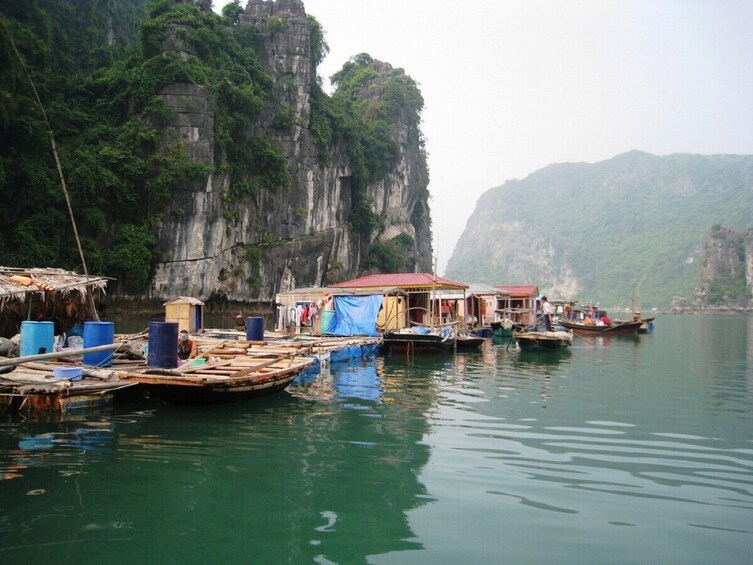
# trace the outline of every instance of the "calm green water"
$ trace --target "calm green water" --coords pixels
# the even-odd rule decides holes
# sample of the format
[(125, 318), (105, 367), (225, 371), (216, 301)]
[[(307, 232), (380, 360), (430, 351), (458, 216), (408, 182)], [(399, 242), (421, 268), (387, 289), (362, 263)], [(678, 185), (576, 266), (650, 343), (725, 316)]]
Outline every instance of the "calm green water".
[(662, 316), (653, 334), (634, 339), (576, 339), (575, 347), (564, 355), (526, 356), (490, 342), (482, 352), (409, 362), (403, 357), (338, 365), (273, 397), (209, 409), (132, 402), (64, 422), (30, 422), (8, 417), (0, 421), (0, 562), (5, 563), (631, 563), (751, 563), (753, 559), (753, 318)]

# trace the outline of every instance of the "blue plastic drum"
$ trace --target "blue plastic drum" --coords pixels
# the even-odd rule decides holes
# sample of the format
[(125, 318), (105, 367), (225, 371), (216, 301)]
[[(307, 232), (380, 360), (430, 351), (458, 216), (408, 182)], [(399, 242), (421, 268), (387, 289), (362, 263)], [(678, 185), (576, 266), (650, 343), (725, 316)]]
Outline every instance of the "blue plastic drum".
[(147, 365), (151, 368), (173, 368), (177, 367), (178, 322), (148, 322), (148, 346)]
[[(114, 341), (114, 322), (104, 321), (85, 321), (83, 327), (83, 345), (84, 349), (104, 345), (111, 345)], [(84, 353), (83, 358), (83, 364), (90, 366), (107, 367), (112, 365), (114, 351), (110, 350), (96, 352)]]

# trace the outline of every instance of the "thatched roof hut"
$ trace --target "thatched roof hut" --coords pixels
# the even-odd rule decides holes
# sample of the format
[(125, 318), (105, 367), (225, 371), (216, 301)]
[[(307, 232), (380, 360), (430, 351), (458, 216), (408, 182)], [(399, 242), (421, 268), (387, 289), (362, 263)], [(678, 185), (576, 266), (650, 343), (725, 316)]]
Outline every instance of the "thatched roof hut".
[(74, 272), (53, 268), (34, 268), (30, 269), (6, 267), (0, 266), (0, 336), (11, 337), (19, 332), (20, 325), (23, 320), (34, 320), (40, 317), (55, 322), (65, 331), (78, 320), (98, 320), (93, 298), (104, 296), (108, 278), (82, 275)]

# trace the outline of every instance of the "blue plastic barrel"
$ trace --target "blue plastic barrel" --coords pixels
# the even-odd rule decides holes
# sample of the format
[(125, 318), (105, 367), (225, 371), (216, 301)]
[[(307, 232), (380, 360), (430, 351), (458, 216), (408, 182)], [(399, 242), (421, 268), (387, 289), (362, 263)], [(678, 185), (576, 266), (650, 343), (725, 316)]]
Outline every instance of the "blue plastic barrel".
[[(83, 327), (83, 347), (87, 348), (113, 344), (114, 340), (114, 322), (102, 321), (85, 321)], [(83, 364), (89, 366), (107, 367), (112, 365), (114, 351), (110, 350), (96, 352), (84, 353), (83, 358)]]
[(52, 353), (54, 344), (54, 324), (50, 321), (23, 321), (21, 327), (20, 356), (36, 355), (42, 353)]
[(178, 323), (174, 322), (148, 322), (148, 346), (147, 365), (151, 368), (173, 368), (177, 367), (177, 352), (178, 330)]
[(321, 315), (321, 326), (320, 333), (324, 334), (333, 332), (334, 327), (334, 322), (335, 310), (322, 310)]
[(264, 317), (248, 317), (246, 321), (246, 339), (250, 341), (264, 341)]

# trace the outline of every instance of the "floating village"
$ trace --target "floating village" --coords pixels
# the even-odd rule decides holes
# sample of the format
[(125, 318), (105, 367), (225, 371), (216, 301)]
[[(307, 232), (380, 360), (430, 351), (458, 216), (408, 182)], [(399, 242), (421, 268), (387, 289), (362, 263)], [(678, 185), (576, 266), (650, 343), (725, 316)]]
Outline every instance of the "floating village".
[(377, 356), (451, 355), (458, 351), (480, 351), (487, 340), (523, 351), (555, 352), (571, 347), (574, 336), (585, 338), (608, 335), (633, 337), (653, 330), (654, 320), (632, 310), (627, 320), (614, 320), (597, 307), (546, 299), (536, 285), (494, 286), (460, 283), (428, 273), (379, 274), (366, 276), (326, 287), (298, 289), (277, 294), (274, 319), (237, 315), (233, 329), (204, 327), (204, 302), (192, 297), (179, 296), (164, 303), (164, 320), (149, 322), (143, 331), (133, 334), (118, 334), (114, 322), (100, 320), (95, 305), (105, 295), (107, 279), (53, 268), (24, 269), (0, 267), (0, 337), (0, 357), (0, 410), (28, 415), (70, 413), (113, 402), (121, 395), (150, 397), (181, 404), (214, 404), (262, 396), (282, 391), (301, 375), (314, 376), (330, 363)]

